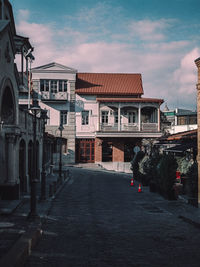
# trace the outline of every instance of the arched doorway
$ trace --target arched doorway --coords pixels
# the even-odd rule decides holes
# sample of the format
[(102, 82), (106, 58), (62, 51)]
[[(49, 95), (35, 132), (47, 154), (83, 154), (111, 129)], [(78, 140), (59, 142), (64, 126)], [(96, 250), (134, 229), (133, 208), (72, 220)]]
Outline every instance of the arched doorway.
[(20, 141), (19, 148), (19, 171), (20, 187), (20, 192), (22, 193), (27, 192), (27, 188), (26, 171), (26, 145), (24, 140), (23, 139)]
[(3, 93), (1, 104), (1, 122), (2, 120), (5, 125), (10, 125), (15, 124), (15, 116), (16, 118), (15, 106), (13, 98), (13, 93), (12, 95), (10, 84), (10, 86), (6, 86)]

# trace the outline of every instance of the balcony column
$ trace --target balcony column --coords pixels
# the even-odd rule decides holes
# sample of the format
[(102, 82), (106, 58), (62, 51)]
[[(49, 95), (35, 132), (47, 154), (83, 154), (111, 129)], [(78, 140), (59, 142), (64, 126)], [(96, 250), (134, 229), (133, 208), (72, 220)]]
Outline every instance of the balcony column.
[(100, 104), (101, 103), (97, 102), (97, 131), (101, 130), (100, 129)]
[(121, 107), (119, 103), (118, 110), (118, 131), (122, 130), (121, 129)]
[(141, 131), (141, 106), (139, 103), (138, 112), (138, 130)]
[(160, 132), (160, 107), (158, 107), (158, 132)]

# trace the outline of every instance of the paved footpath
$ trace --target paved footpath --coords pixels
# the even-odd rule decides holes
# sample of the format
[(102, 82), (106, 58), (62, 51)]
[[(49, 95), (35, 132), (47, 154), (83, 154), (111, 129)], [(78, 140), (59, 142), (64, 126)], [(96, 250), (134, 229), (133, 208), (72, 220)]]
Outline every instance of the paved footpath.
[(30, 209), (30, 196), (24, 195), (21, 200), (4, 201), (0, 200), (0, 266), (11, 267), (23, 266), (25, 260), (30, 254), (32, 249), (37, 241), (41, 236), (42, 232), (41, 228), (51, 208), (53, 202), (64, 186), (68, 182), (69, 178), (68, 172), (65, 167), (65, 171), (63, 173), (63, 181), (61, 184), (59, 181), (58, 172), (55, 172), (55, 174), (48, 174), (46, 180), (46, 200), (40, 201), (40, 185), (38, 182), (36, 191), (37, 197), (37, 213), (39, 217), (36, 221), (31, 221), (27, 219)]
[[(14, 202), (10, 203), (10, 212), (8, 209), (8, 204), (6, 209), (1, 207), (1, 201), (0, 204), (0, 210), (3, 211), (0, 215), (0, 266), (22, 266), (27, 257), (31, 252), (36, 243), (42, 234), (42, 224), (48, 219), (48, 215), (51, 210), (53, 201), (57, 199), (56, 195), (42, 202), (38, 202), (37, 208), (38, 212), (41, 217), (41, 220), (33, 223), (26, 220), (27, 215), (29, 211), (29, 199), (25, 198), (22, 203)], [(153, 193), (149, 193), (149, 187), (143, 187), (143, 194), (149, 194), (159, 206), (160, 211), (164, 210), (174, 215), (182, 221), (186, 222), (186, 225), (200, 231), (200, 213), (199, 209), (195, 208), (181, 200), (175, 201), (169, 201), (165, 200), (160, 196)], [(57, 192), (57, 196), (65, 187), (71, 184), (73, 178), (69, 175)], [(159, 214), (158, 210), (150, 204), (143, 208)], [(120, 175), (129, 182), (130, 180), (130, 174), (122, 174)], [(74, 170), (78, 170), (78, 168), (67, 166), (71, 174)], [(88, 165), (90, 169), (94, 167), (96, 171), (105, 172), (104, 170), (97, 170), (95, 165)], [(48, 182), (57, 180), (55, 176), (53, 177), (49, 177)], [(87, 167), (87, 165), (78, 165), (79, 169), (83, 167)], [(117, 177), (120, 174), (116, 174)]]

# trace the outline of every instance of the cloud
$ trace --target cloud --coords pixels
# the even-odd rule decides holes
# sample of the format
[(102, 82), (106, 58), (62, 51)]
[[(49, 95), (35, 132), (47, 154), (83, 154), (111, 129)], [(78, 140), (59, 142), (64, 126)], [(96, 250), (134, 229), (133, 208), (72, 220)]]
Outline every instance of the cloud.
[[(187, 40), (169, 40), (168, 31), (173, 25), (174, 21), (165, 19), (130, 21), (130, 27), (127, 27), (127, 20), (119, 26), (125, 30), (123, 32), (117, 30), (108, 26), (110, 18), (103, 20), (103, 16), (111, 9), (104, 9), (105, 5), (99, 4), (96, 8), (89, 10), (84, 9), (79, 13), (74, 15), (71, 19), (68, 16), (68, 24), (64, 24), (59, 27), (54, 23), (49, 24), (33, 23), (29, 22), (30, 13), (26, 10), (20, 10), (19, 15), (20, 19), (16, 27), (18, 34), (29, 37), (34, 49), (35, 60), (33, 67), (46, 64), (54, 61), (76, 69), (81, 72), (115, 72), (140, 73), (142, 74), (145, 96), (163, 98), (170, 105), (177, 107), (178, 103), (187, 106), (194, 107), (196, 74), (194, 59), (200, 56), (199, 49), (193, 47), (193, 43)], [(120, 10), (115, 10), (113, 14), (120, 14)], [(116, 16), (112, 23), (113, 25), (118, 17)], [(79, 21), (79, 28), (74, 22)], [(188, 98), (188, 94), (193, 94), (193, 97)]]
[(20, 21), (25, 21), (29, 19), (30, 15), (30, 14), (29, 10), (25, 9), (20, 9), (18, 12), (17, 20), (18, 19)]
[(155, 42), (164, 40), (166, 37), (164, 33), (164, 30), (170, 27), (171, 20), (166, 20), (163, 19), (155, 21), (149, 20), (132, 21), (130, 24), (130, 30), (133, 36), (137, 36), (142, 40), (147, 41), (152, 40)]
[(178, 92), (188, 96), (196, 91), (196, 87), (195, 85), (197, 82), (197, 69), (194, 63), (194, 60), (199, 57), (200, 53), (200, 51), (198, 48), (194, 48), (193, 50), (188, 53), (181, 59), (179, 68), (174, 71), (173, 76), (174, 81), (177, 86)]
[(48, 61), (54, 58), (56, 49), (56, 45), (53, 39), (54, 35), (54, 33), (50, 26), (50, 25), (39, 24), (35, 23), (30, 23), (26, 21), (22, 21), (21, 20), (17, 26), (17, 32), (23, 35), (24, 36), (29, 37), (31, 43), (34, 48), (34, 53), (36, 60), (37, 63)]

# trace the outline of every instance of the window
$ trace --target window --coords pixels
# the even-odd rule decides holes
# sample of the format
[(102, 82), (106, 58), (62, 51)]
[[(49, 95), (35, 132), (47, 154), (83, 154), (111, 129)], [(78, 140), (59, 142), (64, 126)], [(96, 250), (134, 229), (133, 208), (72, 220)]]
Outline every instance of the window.
[(51, 80), (50, 83), (51, 92), (53, 93), (57, 93), (57, 80)]
[(82, 111), (82, 125), (88, 125), (89, 123), (89, 111)]
[(189, 124), (197, 124), (197, 117), (195, 116), (190, 116), (189, 119)]
[(181, 116), (177, 118), (177, 124), (180, 125), (186, 125), (187, 123), (187, 117), (183, 116)]
[(69, 111), (64, 110), (60, 111), (60, 124), (65, 125), (67, 124), (67, 116), (68, 112)]
[(40, 89), (41, 93), (43, 91), (49, 91), (49, 80), (40, 80)]
[(59, 80), (59, 92), (67, 92), (67, 80)]
[(117, 124), (118, 122), (118, 112), (116, 110), (114, 113), (114, 123)]
[(40, 82), (40, 89), (41, 93), (43, 91), (49, 91), (49, 87), (51, 89), (51, 93), (63, 92), (67, 92), (67, 80), (49, 80), (41, 79)]
[(102, 111), (101, 113), (102, 117), (101, 115), (102, 124), (108, 124), (108, 111)]
[(135, 123), (135, 112), (128, 112), (128, 123), (130, 124)]

